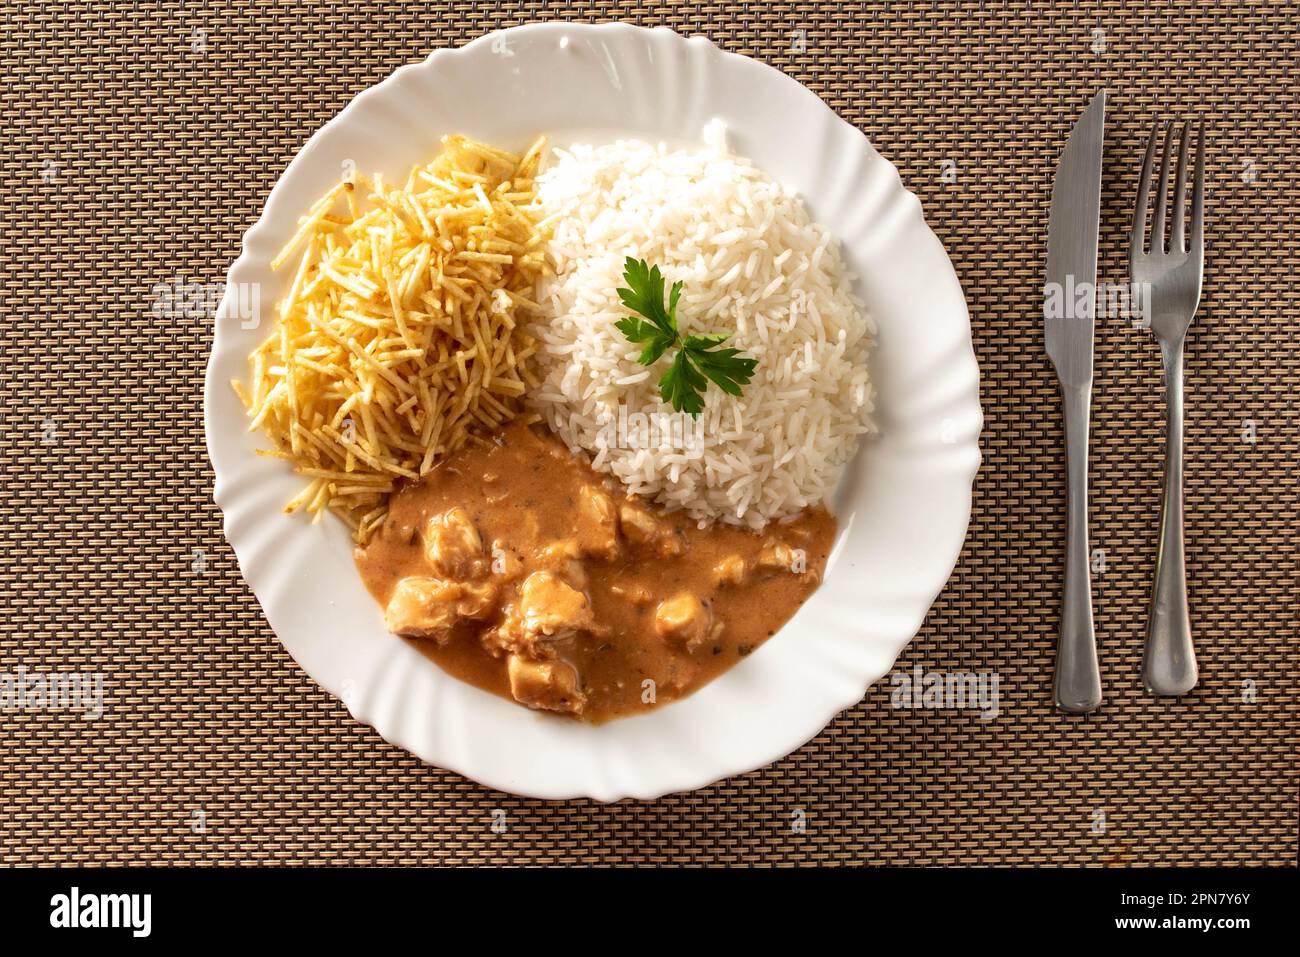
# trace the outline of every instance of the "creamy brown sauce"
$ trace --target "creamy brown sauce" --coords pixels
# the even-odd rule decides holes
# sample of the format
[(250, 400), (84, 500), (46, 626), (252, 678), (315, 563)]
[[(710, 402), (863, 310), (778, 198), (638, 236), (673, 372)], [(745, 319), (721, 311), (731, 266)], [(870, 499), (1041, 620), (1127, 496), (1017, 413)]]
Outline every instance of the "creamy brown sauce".
[(356, 562), (367, 587), (385, 610), (389, 629), (407, 636), (452, 676), (528, 705), (597, 722), (632, 714), (688, 695), (755, 650), (783, 625), (819, 584), (837, 527), (824, 509), (814, 509), (757, 533), (721, 524), (702, 529), (685, 516), (664, 513), (624, 493), (550, 436), (513, 424), (488, 447), (467, 446), (440, 463), (425, 480), (394, 493), (387, 520), (368, 544), (357, 549)]

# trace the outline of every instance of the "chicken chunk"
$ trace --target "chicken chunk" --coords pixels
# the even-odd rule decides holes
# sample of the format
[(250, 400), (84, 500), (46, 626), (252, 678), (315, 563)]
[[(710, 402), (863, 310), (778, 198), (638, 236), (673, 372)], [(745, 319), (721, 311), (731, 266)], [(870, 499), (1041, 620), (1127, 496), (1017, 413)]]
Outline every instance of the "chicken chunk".
[(431, 639), (442, 645), (450, 638), (454, 626), (461, 620), (483, 617), (493, 606), (496, 598), (495, 587), (489, 583), (477, 586), (431, 578), (407, 577), (398, 583), (385, 610), (385, 618), (389, 630), (396, 634), (417, 638)]
[(620, 505), (619, 518), (624, 533), (630, 542), (637, 544), (653, 543), (664, 531), (662, 524), (648, 509), (634, 500), (629, 500)]
[(685, 647), (688, 652), (693, 652), (710, 636), (712, 621), (711, 609), (694, 594), (683, 592), (660, 602), (655, 612), (655, 628), (658, 635), (668, 641)]
[(807, 566), (807, 556), (805, 550), (798, 548), (793, 548), (783, 543), (769, 543), (761, 551), (758, 558), (758, 565), (764, 568), (784, 570), (799, 575), (812, 576), (815, 581), (817, 576), (815, 572), (810, 572)]
[(739, 585), (743, 583), (748, 574), (748, 566), (746, 560), (739, 555), (729, 555), (720, 560), (714, 567), (713, 572), (714, 582), (719, 585)]
[(444, 578), (455, 581), (465, 581), (481, 576), (485, 567), (483, 543), (471, 517), (464, 508), (454, 507), (430, 521), (427, 532), (427, 555), (435, 571)]
[(498, 593), (497, 584), (490, 582), (460, 583), (461, 594), (457, 606), (458, 612), (464, 617), (472, 619), (480, 619), (485, 617), (496, 608)]
[(577, 542), (583, 553), (609, 560), (616, 558), (619, 552), (618, 531), (618, 517), (612, 496), (597, 485), (585, 484), (580, 488), (578, 506), (578, 520), (576, 524)]
[(540, 550), (540, 555), (543, 560), (549, 563), (563, 563), (581, 558), (583, 551), (576, 539), (558, 539)]
[(521, 587), (519, 609), (523, 631), (528, 637), (558, 636), (577, 631), (593, 631), (596, 627), (590, 604), (585, 594), (568, 584), (553, 572), (539, 571), (528, 576)]
[(531, 708), (576, 714), (581, 714), (586, 704), (586, 697), (581, 688), (577, 670), (569, 663), (561, 660), (533, 661), (511, 654), (506, 662), (511, 692), (515, 700)]
[(662, 558), (676, 557), (682, 550), (681, 541), (675, 530), (655, 516), (647, 507), (634, 500), (628, 500), (619, 507), (619, 519), (622, 530), (629, 542), (636, 545), (648, 545), (653, 547)]

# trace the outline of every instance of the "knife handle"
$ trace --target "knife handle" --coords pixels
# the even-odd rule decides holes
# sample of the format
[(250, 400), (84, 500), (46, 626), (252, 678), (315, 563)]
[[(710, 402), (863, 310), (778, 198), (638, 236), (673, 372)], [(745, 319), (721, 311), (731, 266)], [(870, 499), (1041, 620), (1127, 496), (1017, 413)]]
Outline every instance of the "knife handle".
[(1101, 704), (1102, 696), (1092, 613), (1087, 505), (1088, 442), (1091, 388), (1063, 388), (1066, 431), (1068, 486), (1068, 530), (1061, 621), (1058, 643), (1054, 694), (1057, 707), (1072, 713), (1086, 713), (1094, 710)]

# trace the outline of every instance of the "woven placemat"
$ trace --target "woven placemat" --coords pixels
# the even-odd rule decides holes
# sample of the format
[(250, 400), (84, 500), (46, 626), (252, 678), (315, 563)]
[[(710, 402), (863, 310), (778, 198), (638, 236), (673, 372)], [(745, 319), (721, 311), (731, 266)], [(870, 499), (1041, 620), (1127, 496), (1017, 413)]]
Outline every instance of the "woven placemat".
[[(3, 113), (7, 181), (0, 350), (0, 673), (101, 675), (103, 716), (37, 706), (0, 712), (0, 858), (5, 864), (571, 862), (978, 864), (1294, 864), (1297, 853), (1297, 560), (1300, 355), (1294, 128), (1300, 11), (1293, 5), (1132, 4), (951, 1), (928, 4), (692, 3), (268, 4), (79, 1), (5, 6)], [(698, 34), (778, 67), (816, 90), (896, 164), (952, 256), (969, 301), (987, 421), (969, 538), (954, 575), (896, 669), (997, 674), (1001, 713), (893, 708), (888, 680), (787, 760), (705, 790), (652, 802), (550, 804), (506, 796), (423, 764), (357, 723), (290, 660), (266, 624), (222, 537), (202, 431), (202, 378), (211, 336), (207, 313), (156, 318), (159, 286), (218, 284), (278, 175), (304, 140), (357, 93), (431, 50), (529, 20), (621, 18)], [(1163, 419), (1158, 351), (1147, 333), (1118, 318), (1099, 326), (1091, 467), (1097, 625), (1107, 700), (1100, 714), (1068, 719), (1048, 706), (1061, 572), (1064, 492), (1059, 400), (1040, 337), (1043, 247), (1051, 173), (1067, 131), (1093, 89), (1110, 89), (1100, 279), (1125, 281), (1124, 239), (1145, 136), (1155, 118), (1193, 110), (1205, 117), (1211, 146), (1210, 235), (1205, 291), (1187, 357), (1187, 562), (1203, 679), (1185, 701), (1158, 700), (1141, 691), (1139, 669), (1158, 513)]]

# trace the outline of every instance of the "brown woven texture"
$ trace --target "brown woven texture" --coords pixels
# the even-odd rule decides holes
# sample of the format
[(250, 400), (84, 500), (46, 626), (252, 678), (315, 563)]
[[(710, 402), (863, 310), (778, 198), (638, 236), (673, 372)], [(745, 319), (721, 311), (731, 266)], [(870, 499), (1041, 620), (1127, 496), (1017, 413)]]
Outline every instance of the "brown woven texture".
[[(1300, 25), (1294, 5), (943, 2), (919, 5), (778, 3), (202, 4), (175, 1), (85, 4), (5, 6), (3, 111), (6, 180), (0, 356), (0, 670), (101, 672), (104, 716), (35, 709), (0, 711), (0, 858), (5, 864), (334, 863), (607, 863), (1006, 865), (1295, 864), (1297, 852), (1297, 536), (1300, 378), (1295, 131)], [(495, 28), (541, 19), (621, 19), (696, 33), (778, 67), (815, 90), (898, 166), (951, 255), (969, 300), (986, 420), (969, 537), (955, 573), (897, 667), (997, 673), (1002, 713), (893, 709), (887, 680), (788, 759), (713, 787), (652, 802), (550, 804), (496, 793), (412, 758), (357, 722), (292, 662), (270, 631), (223, 538), (202, 431), (202, 379), (211, 336), (208, 317), (154, 318), (156, 283), (219, 283), (282, 169), (313, 130), (397, 67)], [(1099, 278), (1125, 281), (1125, 238), (1146, 133), (1157, 116), (1203, 115), (1210, 144), (1209, 247), (1204, 296), (1188, 347), (1187, 569), (1203, 677), (1185, 700), (1160, 700), (1142, 691), (1139, 672), (1157, 528), (1163, 416), (1159, 355), (1151, 336), (1120, 318), (1099, 323), (1092, 439), (1092, 543), (1106, 554), (1093, 588), (1106, 704), (1091, 717), (1063, 717), (1049, 706), (1065, 525), (1060, 403), (1041, 339), (1041, 290), (1049, 183), (1064, 137), (1094, 89), (1110, 89)]]

